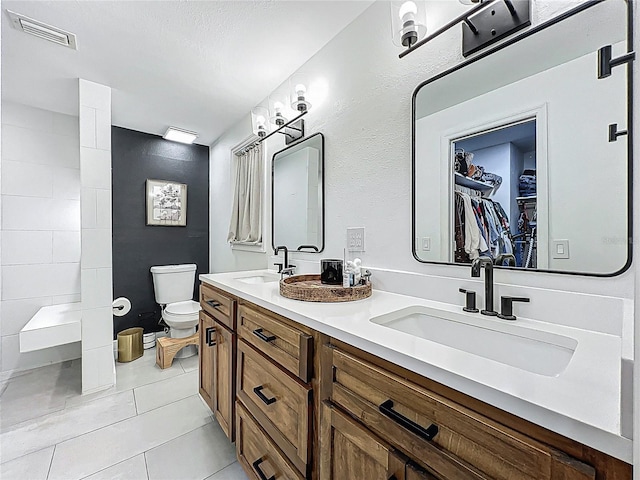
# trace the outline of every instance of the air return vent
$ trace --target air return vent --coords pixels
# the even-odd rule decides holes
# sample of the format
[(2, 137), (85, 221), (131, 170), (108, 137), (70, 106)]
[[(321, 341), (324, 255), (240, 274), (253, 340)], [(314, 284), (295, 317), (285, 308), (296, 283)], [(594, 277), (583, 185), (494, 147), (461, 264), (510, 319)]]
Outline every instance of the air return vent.
[(76, 35), (62, 30), (9, 10), (6, 10), (9, 16), (13, 28), (60, 45), (77, 50)]

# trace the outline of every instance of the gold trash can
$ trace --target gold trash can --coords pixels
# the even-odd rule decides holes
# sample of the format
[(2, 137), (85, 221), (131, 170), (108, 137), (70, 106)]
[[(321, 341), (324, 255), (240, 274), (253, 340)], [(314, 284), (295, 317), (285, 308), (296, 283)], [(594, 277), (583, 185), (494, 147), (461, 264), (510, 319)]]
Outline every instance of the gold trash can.
[(118, 355), (117, 360), (122, 363), (129, 362), (141, 357), (143, 354), (143, 328), (139, 327), (134, 327), (122, 331), (117, 334)]

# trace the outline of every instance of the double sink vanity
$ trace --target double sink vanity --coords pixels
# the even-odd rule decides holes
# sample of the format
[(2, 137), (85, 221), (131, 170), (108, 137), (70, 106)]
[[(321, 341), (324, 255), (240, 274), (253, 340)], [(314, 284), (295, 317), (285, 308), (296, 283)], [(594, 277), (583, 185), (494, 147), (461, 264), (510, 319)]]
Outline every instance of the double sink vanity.
[(620, 337), (519, 317), (515, 323), (462, 311), (463, 307), (376, 290), (368, 299), (344, 303), (299, 302), (279, 295), (279, 275), (269, 270), (201, 275), (200, 364), (200, 392), (231, 441), (235, 441), (238, 458), (250, 479), (273, 479), (479, 479), (631, 479), (631, 441), (620, 436)]

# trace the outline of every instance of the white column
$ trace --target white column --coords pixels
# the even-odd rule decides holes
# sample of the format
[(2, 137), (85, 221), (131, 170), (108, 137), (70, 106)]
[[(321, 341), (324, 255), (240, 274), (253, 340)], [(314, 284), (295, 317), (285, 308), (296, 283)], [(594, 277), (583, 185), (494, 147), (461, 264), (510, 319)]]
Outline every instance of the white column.
[(112, 281), (111, 167), (111, 89), (106, 86), (80, 79), (79, 84), (80, 163), (81, 183), (81, 284), (82, 320), (82, 390), (84, 394), (108, 388), (115, 384), (115, 370), (113, 350)]

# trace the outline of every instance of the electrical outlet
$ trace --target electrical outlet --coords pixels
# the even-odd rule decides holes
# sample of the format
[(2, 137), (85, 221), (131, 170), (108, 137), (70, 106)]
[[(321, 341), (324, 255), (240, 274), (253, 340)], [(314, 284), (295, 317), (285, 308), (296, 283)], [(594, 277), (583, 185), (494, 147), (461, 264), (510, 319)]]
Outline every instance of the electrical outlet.
[(351, 252), (365, 252), (365, 227), (348, 227), (347, 230), (347, 250)]
[(430, 251), (431, 249), (431, 238), (429, 237), (423, 237), (422, 240), (422, 250), (425, 251)]
[(561, 240), (552, 240), (552, 258), (557, 259), (570, 259), (569, 252), (569, 240), (563, 239)]

